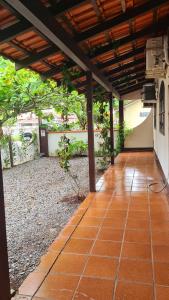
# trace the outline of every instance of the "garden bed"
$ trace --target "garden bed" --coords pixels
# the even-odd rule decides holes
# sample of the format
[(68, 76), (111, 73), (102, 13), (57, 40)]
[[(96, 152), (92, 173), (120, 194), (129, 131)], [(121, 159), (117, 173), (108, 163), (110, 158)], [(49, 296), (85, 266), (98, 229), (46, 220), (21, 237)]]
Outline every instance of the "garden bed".
[[(10, 169), (3, 171), (4, 179), (5, 200), (9, 258), (11, 285), (12, 288), (17, 289), (30, 272), (39, 264), (40, 258), (45, 252), (51, 243), (61, 230), (80, 203), (74, 197), (74, 193), (68, 177), (60, 167), (57, 158), (41, 158)], [(78, 174), (83, 193), (88, 194), (88, 158), (82, 158), (75, 158), (71, 161), (73, 173)]]

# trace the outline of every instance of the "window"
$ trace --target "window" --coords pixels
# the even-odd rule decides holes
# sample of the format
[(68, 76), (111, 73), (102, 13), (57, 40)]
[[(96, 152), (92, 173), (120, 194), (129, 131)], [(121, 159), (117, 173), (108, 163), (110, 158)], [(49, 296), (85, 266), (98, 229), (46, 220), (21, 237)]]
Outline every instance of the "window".
[(156, 119), (156, 115), (157, 113), (156, 108), (156, 104), (154, 104), (154, 115), (153, 113), (154, 119), (154, 129), (156, 129), (156, 122), (157, 124)]
[(144, 111), (140, 112), (140, 117), (144, 117), (144, 118), (148, 116), (149, 114), (149, 112), (142, 112)]
[(162, 134), (165, 135), (165, 88), (164, 81), (162, 81), (160, 87), (159, 102), (159, 129)]

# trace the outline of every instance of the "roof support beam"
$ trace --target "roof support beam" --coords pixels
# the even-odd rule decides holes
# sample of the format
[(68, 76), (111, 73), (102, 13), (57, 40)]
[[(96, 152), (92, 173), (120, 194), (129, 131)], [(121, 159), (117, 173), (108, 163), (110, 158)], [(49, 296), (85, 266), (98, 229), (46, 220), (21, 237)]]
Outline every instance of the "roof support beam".
[[(4, 43), (14, 38), (19, 34), (21, 34), (27, 31), (31, 30), (32, 26), (28, 21), (21, 19), (17, 23), (1, 31), (0, 39), (0, 43)], [(79, 5), (90, 1), (88, 0), (70, 0), (60, 1), (60, 3), (58, 3), (54, 0), (52, 0), (53, 4), (53, 8), (51, 10), (49, 7), (49, 11), (56, 16), (63, 14), (66, 11), (72, 8), (79, 6)], [(0, 4), (2, 4), (2, 6), (5, 6), (13, 11), (9, 5), (9, 4), (6, 3), (5, 0), (0, 0)], [(16, 15), (19, 16), (19, 14)]]
[(147, 27), (137, 32), (123, 38), (115, 41), (104, 46), (100, 46), (100, 47), (95, 49), (92, 54), (89, 54), (90, 58), (95, 58), (98, 56), (110, 51), (112, 51), (115, 49), (135, 40), (143, 37), (149, 35), (153, 35), (155, 31), (156, 32), (160, 32), (162, 30), (166, 30), (169, 25), (169, 19), (168, 17), (166, 18), (161, 20), (154, 25), (154, 24)]
[(29, 30), (33, 27), (28, 21), (24, 20), (20, 21), (15, 24), (11, 25), (11, 26), (4, 29), (0, 31), (0, 43), (5, 43), (13, 39), (19, 34), (23, 33)]
[(22, 68), (26, 67), (38, 61), (39, 60), (44, 59), (42, 58), (47, 57), (55, 53), (59, 49), (56, 47), (50, 47), (40, 52), (30, 56), (22, 60), (15, 64), (16, 68), (16, 70), (18, 70)]
[[(134, 56), (135, 55), (140, 54), (145, 51), (144, 50), (145, 48), (143, 47), (141, 47), (135, 50), (136, 51), (131, 51), (126, 54), (119, 56), (104, 63), (100, 64), (100, 63), (96, 65), (99, 69), (103, 69), (107, 67), (117, 63), (122, 62), (122, 61)], [(44, 78), (47, 78), (55, 75), (61, 71), (57, 72), (57, 68), (53, 67), (50, 71), (45, 72), (43, 75)], [(71, 61), (70, 61), (66, 64), (68, 68), (71, 67), (75, 66), (75, 63)], [(29, 59), (33, 59), (34, 56), (33, 56)], [(82, 76), (85, 74), (81, 74), (80, 77)]]
[(51, 0), (52, 6), (52, 13), (54, 10), (54, 14), (58, 16), (59, 15), (65, 13), (66, 11), (76, 7), (84, 3), (90, 2), (90, 0), (68, 0), (60, 1), (60, 3), (59, 3), (55, 0)]
[(145, 71), (141, 72), (133, 76), (131, 76), (131, 75), (126, 78), (122, 81), (114, 85), (116, 87), (118, 88), (116, 89), (120, 88), (125, 85), (130, 84), (130, 82), (134, 81), (132, 80), (137, 80), (141, 78), (145, 77), (145, 72), (143, 72)]
[(91, 71), (94, 79), (101, 85), (109, 92), (112, 91), (118, 97), (118, 93), (113, 89), (111, 85), (107, 80), (90, 61), (88, 58), (68, 34), (60, 25), (55, 19), (46, 9), (39, 0), (33, 2), (28, 0), (20, 1), (22, 0), (5, 0), (10, 6), (18, 12), (32, 24), (36, 28), (54, 44), (60, 48), (63, 52), (85, 71)]
[(145, 66), (143, 65), (139, 65), (138, 67), (130, 69), (126, 72), (124, 72), (117, 76), (112, 78), (111, 81), (112, 83), (113, 81), (114, 86), (116, 83), (120, 83), (123, 79), (124, 81), (127, 76), (131, 76), (133, 74), (137, 74), (141, 72), (143, 72)]
[(131, 86), (126, 89), (119, 90), (120, 95), (122, 96), (123, 95), (131, 92), (142, 88), (144, 83), (149, 82), (147, 80), (143, 80), (143, 81), (137, 84)]
[(102, 63), (97, 65), (99, 69), (102, 69), (110, 66), (111, 65), (115, 64), (120, 63), (125, 60), (134, 56), (135, 55), (139, 54), (144, 53), (145, 47), (141, 47), (134, 50), (135, 51), (130, 51), (127, 53), (123, 55), (117, 56), (117, 57), (107, 61), (108, 62)]
[[(125, 64), (121, 66), (114, 69), (113, 69), (105, 74), (105, 75), (109, 77), (115, 74), (127, 69), (131, 67), (133, 67), (137, 65), (145, 62), (145, 58), (140, 58), (140, 59), (133, 61), (127, 64)], [(115, 78), (110, 78), (109, 80), (110, 82)]]
[(163, 4), (168, 2), (168, 0), (158, 0), (154, 1), (150, 1), (142, 5), (136, 7), (131, 10), (128, 10), (124, 13), (112, 19), (95, 26), (77, 35), (76, 40), (77, 42), (81, 42), (94, 36), (112, 28), (112, 27), (117, 26), (134, 18), (149, 11), (150, 10), (160, 6)]

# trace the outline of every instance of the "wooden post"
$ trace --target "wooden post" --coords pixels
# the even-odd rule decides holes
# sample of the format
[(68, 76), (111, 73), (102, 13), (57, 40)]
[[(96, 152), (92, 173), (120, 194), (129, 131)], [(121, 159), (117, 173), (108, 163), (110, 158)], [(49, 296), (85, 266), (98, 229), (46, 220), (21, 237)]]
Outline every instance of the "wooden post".
[(87, 119), (88, 137), (88, 149), (89, 167), (89, 188), (90, 192), (94, 192), (96, 191), (95, 174), (95, 164), (94, 145), (94, 135), (93, 116), (93, 100), (92, 81), (92, 74), (89, 70), (86, 74), (87, 82), (87, 91), (86, 95), (87, 99)]
[(4, 198), (3, 183), (2, 167), (1, 160), (1, 152), (0, 154), (0, 283), (1, 287), (0, 292), (0, 299), (3, 300), (8, 300), (11, 298), (10, 295), (10, 288), (9, 269), (8, 261), (7, 242), (6, 231), (5, 212)]
[(121, 149), (122, 151), (124, 148), (124, 107), (123, 102), (120, 98), (119, 103), (119, 128), (120, 134), (122, 138)]
[(111, 154), (112, 152), (111, 159), (111, 165), (115, 164), (114, 163), (114, 135), (113, 120), (113, 100), (112, 93), (110, 93), (109, 96), (109, 102), (110, 118), (110, 140)]

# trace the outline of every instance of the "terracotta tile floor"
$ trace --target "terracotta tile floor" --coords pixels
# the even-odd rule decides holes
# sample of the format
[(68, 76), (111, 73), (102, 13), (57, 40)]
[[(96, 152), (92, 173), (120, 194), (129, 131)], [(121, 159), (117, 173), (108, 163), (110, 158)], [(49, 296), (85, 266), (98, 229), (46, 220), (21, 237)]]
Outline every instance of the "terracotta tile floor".
[(123, 153), (118, 156), (114, 165), (108, 169), (98, 183), (96, 193), (90, 193), (69, 221), (67, 225), (49, 248), (47, 254), (42, 257), (40, 264), (34, 272), (28, 276), (20, 288), (16, 299), (35, 300), (124, 300), (169, 300), (169, 209), (166, 191), (158, 194), (149, 191), (148, 184), (154, 181), (161, 181), (161, 176), (152, 152), (137, 153)]

